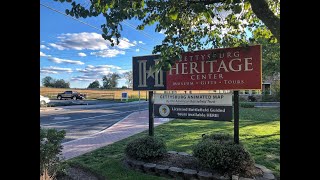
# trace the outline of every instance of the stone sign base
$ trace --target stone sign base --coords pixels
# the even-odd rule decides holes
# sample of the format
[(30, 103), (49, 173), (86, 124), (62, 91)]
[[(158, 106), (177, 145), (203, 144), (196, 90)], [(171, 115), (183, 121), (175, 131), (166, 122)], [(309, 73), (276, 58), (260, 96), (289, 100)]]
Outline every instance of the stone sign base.
[[(267, 169), (266, 167), (261, 165), (255, 164), (255, 167), (260, 168), (263, 173), (263, 175), (258, 177), (250, 178), (239, 177), (238, 175), (232, 175), (232, 177), (226, 175), (226, 176), (222, 175), (218, 173), (214, 173), (202, 171), (199, 171), (191, 169), (187, 169), (176, 167), (171, 167), (164, 165), (160, 164), (148, 163), (141, 161), (134, 160), (127, 157), (125, 159), (125, 163), (128, 168), (133, 169), (137, 171), (153, 175), (169, 178), (175, 179), (192, 180), (276, 180), (276, 179), (271, 170)], [(167, 153), (179, 153), (180, 155), (191, 156), (193, 156), (184, 152), (180, 152), (170, 151)]]

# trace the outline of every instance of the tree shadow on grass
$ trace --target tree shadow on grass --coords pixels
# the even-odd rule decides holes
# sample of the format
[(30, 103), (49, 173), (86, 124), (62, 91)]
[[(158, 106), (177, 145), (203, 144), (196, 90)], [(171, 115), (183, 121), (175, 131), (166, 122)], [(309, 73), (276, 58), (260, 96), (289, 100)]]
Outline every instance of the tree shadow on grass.
[(281, 134), (279, 133), (275, 134), (271, 134), (267, 135), (256, 136), (248, 138), (243, 138), (243, 140), (248, 140), (260, 138), (266, 138), (279, 135)]
[(248, 127), (249, 126), (253, 126), (265, 124), (276, 122), (278, 121), (252, 121), (248, 120), (242, 121), (240, 118), (239, 124), (240, 128)]

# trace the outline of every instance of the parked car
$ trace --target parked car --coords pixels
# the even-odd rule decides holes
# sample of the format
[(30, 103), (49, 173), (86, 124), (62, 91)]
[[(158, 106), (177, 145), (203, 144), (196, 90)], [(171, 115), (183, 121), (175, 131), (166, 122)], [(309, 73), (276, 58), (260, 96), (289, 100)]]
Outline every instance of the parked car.
[(81, 99), (81, 100), (86, 98), (86, 94), (82, 94), (76, 91), (66, 91), (62, 93), (58, 93), (57, 98), (57, 99), (61, 100), (62, 99), (72, 99), (74, 100)]
[(45, 96), (40, 95), (40, 107), (43, 106), (47, 106), (47, 105), (50, 101), (51, 100), (47, 97), (43, 97)]

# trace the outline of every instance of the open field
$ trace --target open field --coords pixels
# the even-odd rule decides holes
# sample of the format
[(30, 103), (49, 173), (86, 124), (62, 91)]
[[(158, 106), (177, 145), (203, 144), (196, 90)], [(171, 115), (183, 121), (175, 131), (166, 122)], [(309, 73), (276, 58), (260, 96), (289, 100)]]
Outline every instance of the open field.
[[(40, 94), (44, 96), (48, 97), (51, 99), (56, 99), (58, 93), (61, 93), (68, 90), (78, 91), (78, 92), (87, 94), (87, 99), (121, 99), (121, 93), (123, 92), (127, 92), (128, 94), (129, 99), (135, 99), (139, 98), (139, 91), (134, 91), (131, 89), (117, 89), (111, 90), (113, 89), (108, 90), (104, 90), (96, 89), (98, 90), (78, 89), (72, 89), (58, 88), (54, 88), (40, 87)], [(140, 91), (140, 99), (146, 99), (147, 96), (148, 98), (148, 92), (146, 91)], [(193, 89), (192, 93), (207, 93), (212, 91), (194, 91)], [(185, 93), (185, 91), (173, 91), (176, 93)], [(161, 93), (164, 91), (155, 91)], [(172, 91), (167, 91), (168, 93), (172, 93)]]
[[(87, 99), (121, 99), (121, 93), (124, 92), (128, 92), (128, 96), (130, 99), (139, 97), (139, 92), (137, 91), (132, 91), (132, 89), (125, 89), (105, 90), (96, 89), (98, 90), (79, 89), (72, 89), (56, 88), (52, 88), (40, 87), (40, 94), (44, 96), (48, 97), (52, 99), (56, 99), (57, 94), (68, 90), (77, 91), (81, 93), (83, 93), (87, 95)], [(145, 99), (146, 98), (147, 92), (145, 91), (140, 91), (140, 97), (141, 99)]]

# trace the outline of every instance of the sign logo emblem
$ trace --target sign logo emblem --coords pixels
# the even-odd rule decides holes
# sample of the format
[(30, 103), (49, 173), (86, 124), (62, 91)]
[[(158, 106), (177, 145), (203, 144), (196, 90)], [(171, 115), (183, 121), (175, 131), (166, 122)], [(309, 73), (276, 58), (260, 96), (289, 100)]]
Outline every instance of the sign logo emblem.
[(132, 65), (133, 79), (133, 90), (165, 90), (166, 88), (166, 72), (160, 69), (156, 70), (154, 67), (160, 62), (160, 55), (150, 55), (146, 56), (141, 56), (133, 57), (132, 59), (133, 67)]
[[(139, 66), (139, 83), (138, 87), (147, 87), (147, 79), (151, 77), (152, 78), (153, 78), (155, 82), (154, 87), (164, 87), (163, 80), (163, 71), (161, 70), (153, 72), (152, 70), (153, 66), (150, 66), (148, 70), (146, 64), (147, 64), (147, 60), (138, 60)], [(156, 65), (158, 63), (158, 59), (157, 59), (155, 61), (154, 59)]]
[(170, 110), (168, 106), (166, 105), (161, 105), (159, 109), (159, 113), (162, 117), (166, 117), (170, 114)]

